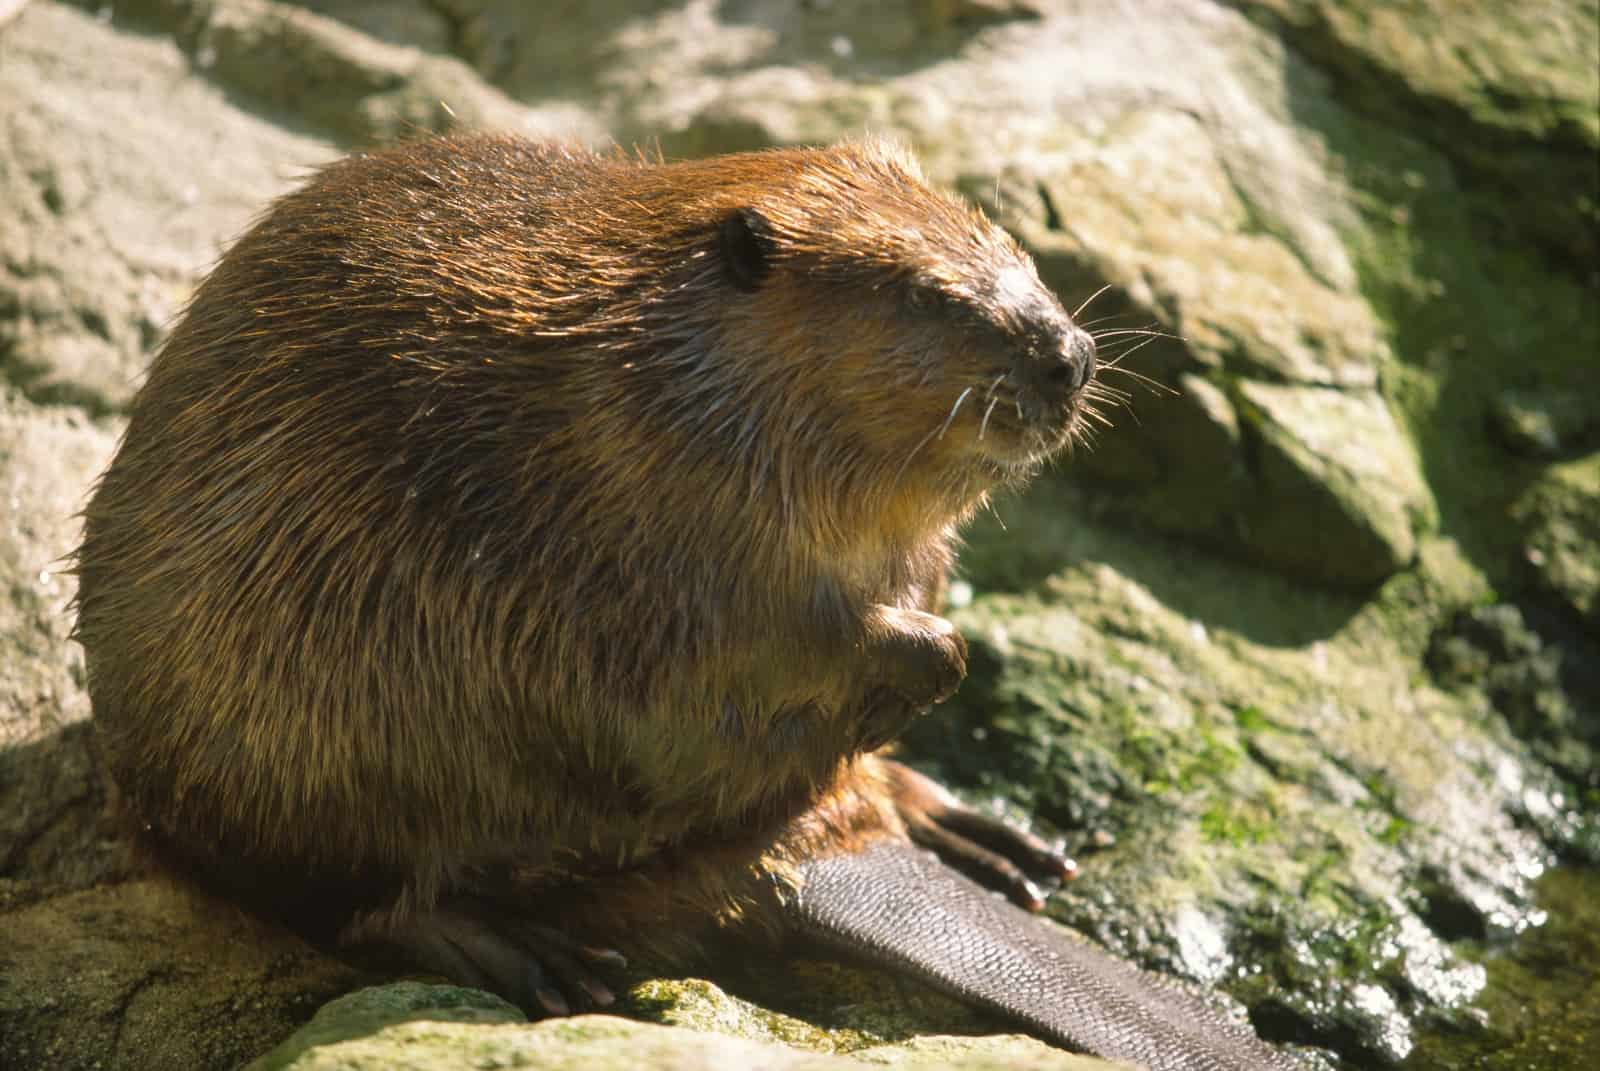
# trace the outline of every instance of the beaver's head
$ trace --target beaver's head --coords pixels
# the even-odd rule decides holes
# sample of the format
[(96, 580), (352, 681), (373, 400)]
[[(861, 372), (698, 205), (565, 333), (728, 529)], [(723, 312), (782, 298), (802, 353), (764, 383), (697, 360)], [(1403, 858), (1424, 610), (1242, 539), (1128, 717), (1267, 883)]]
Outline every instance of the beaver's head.
[(977, 469), (1003, 478), (1024, 474), (1079, 433), (1096, 369), (1095, 345), (1040, 280), (1031, 260), (1010, 236), (973, 208), (926, 184), (911, 158), (884, 143), (872, 142), (801, 154), (771, 154), (766, 184), (743, 189), (747, 199), (724, 215), (717, 230), (720, 261), (729, 289), (719, 313), (744, 360), (774, 363), (761, 374), (787, 381), (841, 417), (831, 421), (862, 435), (889, 461), (928, 468)]

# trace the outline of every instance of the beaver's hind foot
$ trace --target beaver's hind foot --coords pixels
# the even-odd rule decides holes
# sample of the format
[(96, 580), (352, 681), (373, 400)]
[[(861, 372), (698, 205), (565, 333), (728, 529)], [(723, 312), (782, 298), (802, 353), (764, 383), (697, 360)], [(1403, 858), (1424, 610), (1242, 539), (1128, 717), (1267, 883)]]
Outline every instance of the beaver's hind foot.
[(935, 852), (944, 862), (986, 886), (1004, 892), (1013, 902), (1032, 911), (1041, 911), (1050, 892), (1077, 875), (1077, 864), (1039, 837), (964, 805), (939, 783), (898, 762), (884, 761), (894, 796), (895, 805), (913, 841)]
[(612, 1005), (616, 999), (610, 988), (594, 974), (593, 967), (624, 967), (627, 961), (615, 950), (586, 946), (551, 928), (505, 918), (502, 912), (464, 902), (411, 917), (388, 930), (384, 939), (420, 968), (446, 976), (457, 983), (494, 992), (515, 1003), (533, 1017), (570, 1014)]

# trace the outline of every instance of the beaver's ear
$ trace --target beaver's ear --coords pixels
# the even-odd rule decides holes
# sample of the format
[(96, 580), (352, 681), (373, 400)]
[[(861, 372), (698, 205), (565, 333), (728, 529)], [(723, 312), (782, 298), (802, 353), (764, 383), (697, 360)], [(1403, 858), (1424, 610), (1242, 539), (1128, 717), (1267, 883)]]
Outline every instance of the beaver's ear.
[(719, 244), (724, 266), (733, 285), (742, 290), (751, 291), (757, 289), (770, 270), (774, 244), (769, 223), (756, 209), (744, 207), (736, 210), (724, 219), (719, 228)]

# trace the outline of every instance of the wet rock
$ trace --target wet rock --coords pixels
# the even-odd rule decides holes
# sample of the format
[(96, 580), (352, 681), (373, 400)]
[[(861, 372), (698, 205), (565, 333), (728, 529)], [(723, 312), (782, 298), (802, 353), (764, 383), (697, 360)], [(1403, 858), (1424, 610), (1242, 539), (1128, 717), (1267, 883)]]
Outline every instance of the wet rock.
[(1514, 733), (1533, 744), (1551, 767), (1580, 786), (1600, 787), (1600, 728), (1588, 714), (1600, 706), (1600, 672), (1582, 638), (1563, 628), (1560, 619), (1543, 615), (1547, 636), (1532, 629), (1517, 605), (1502, 604), (1464, 609), (1435, 633), (1430, 642), (1427, 664), (1437, 680), (1450, 687), (1481, 692)]
[[(1369, 603), (1328, 595), (1320, 602), (1258, 572), (1199, 563), (1194, 553), (1085, 519), (1073, 505), (1039, 497), (1010, 506), (972, 535), (974, 599), (956, 615), (969, 642), (971, 671), (961, 693), (908, 734), (906, 751), (982, 804), (1004, 793), (1072, 847), (1093, 828), (1115, 828), (1115, 847), (1079, 858), (1082, 876), (1054, 898), (1051, 913), (1120, 952), (1188, 977), (1215, 979), (1249, 1005), (1253, 1022), (1269, 1037), (1323, 1045), (1376, 1062), (1402, 1058), (1415, 1041), (1414, 1021), (1458, 1022), (1483, 989), (1483, 971), (1448, 943), (1469, 936), (1503, 939), (1539, 923), (1531, 885), (1548, 864), (1551, 853), (1520, 820), (1529, 799), (1524, 757), (1482, 717), (1479, 696), (1418, 688), (1404, 661), (1372, 658), (1372, 645), (1401, 630), (1425, 641), (1428, 616), (1407, 609), (1409, 596)], [(1049, 532), (1060, 560), (1075, 562), (1014, 596), (991, 591), (985, 571), (989, 539), (1014, 545), (1016, 532)], [(1058, 510), (1075, 521), (1057, 528), (1040, 517)]]

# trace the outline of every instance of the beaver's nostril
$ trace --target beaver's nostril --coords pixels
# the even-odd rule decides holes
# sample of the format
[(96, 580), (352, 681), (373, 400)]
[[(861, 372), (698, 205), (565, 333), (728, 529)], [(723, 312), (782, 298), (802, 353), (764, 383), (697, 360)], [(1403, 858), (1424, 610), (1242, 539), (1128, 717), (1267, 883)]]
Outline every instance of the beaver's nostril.
[(1096, 370), (1096, 349), (1092, 337), (1071, 323), (1056, 321), (1044, 328), (1018, 353), (1013, 371), (1017, 384), (1033, 393), (1037, 401), (1052, 409), (1070, 402), (1092, 379)]
[(1081, 389), (1093, 377), (1096, 367), (1096, 353), (1093, 341), (1086, 333), (1072, 327), (1059, 343), (1055, 360), (1050, 361), (1042, 371), (1041, 378), (1053, 388), (1065, 392), (1074, 392)]
[(1074, 327), (1071, 331), (1063, 347), (1063, 355), (1073, 376), (1071, 386), (1074, 391), (1085, 386), (1095, 373), (1097, 365), (1096, 348), (1092, 337), (1085, 332)]

